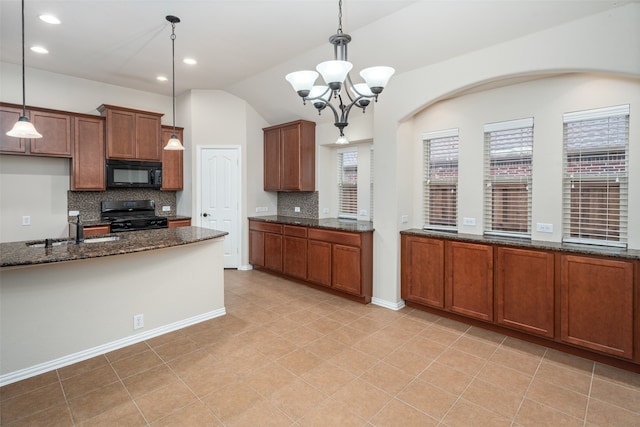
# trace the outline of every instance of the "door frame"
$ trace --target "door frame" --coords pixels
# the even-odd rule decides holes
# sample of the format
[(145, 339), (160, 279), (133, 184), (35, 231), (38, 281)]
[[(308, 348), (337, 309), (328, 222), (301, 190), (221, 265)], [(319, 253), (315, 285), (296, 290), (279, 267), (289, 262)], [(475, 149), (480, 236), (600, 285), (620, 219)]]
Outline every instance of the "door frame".
[(202, 218), (201, 214), (202, 210), (202, 163), (203, 151), (212, 149), (217, 150), (236, 150), (238, 155), (238, 168), (236, 177), (238, 192), (238, 216), (236, 219), (239, 225), (239, 235), (237, 239), (238, 247), (238, 265), (234, 268), (241, 269), (242, 264), (243, 242), (242, 236), (243, 232), (243, 226), (241, 220), (244, 207), (243, 200), (242, 173), (242, 149), (241, 145), (198, 145), (196, 153), (196, 167), (195, 198), (195, 202), (197, 219), (195, 223), (196, 226), (202, 227)]

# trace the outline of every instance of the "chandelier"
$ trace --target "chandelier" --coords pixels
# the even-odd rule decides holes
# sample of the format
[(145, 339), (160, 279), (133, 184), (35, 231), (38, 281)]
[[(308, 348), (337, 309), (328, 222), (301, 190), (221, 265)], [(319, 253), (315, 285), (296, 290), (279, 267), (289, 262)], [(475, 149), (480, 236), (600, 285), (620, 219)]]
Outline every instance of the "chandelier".
[[(347, 46), (351, 39), (350, 35), (343, 33), (342, 26), (342, 0), (339, 0), (338, 32), (330, 37), (329, 41), (334, 47), (334, 60), (322, 62), (316, 66), (317, 72), (308, 70), (289, 73), (285, 78), (302, 99), (304, 105), (308, 101), (317, 109), (319, 114), (328, 106), (333, 112), (335, 125), (339, 130), (339, 137), (336, 144), (345, 144), (349, 142), (344, 134), (344, 129), (348, 124), (349, 113), (354, 106), (361, 109), (363, 113), (373, 99), (377, 102), (378, 96), (382, 91), (395, 71), (392, 67), (382, 66), (376, 66), (364, 69), (359, 74), (366, 82), (354, 84), (349, 74), (353, 66), (347, 59)], [(319, 73), (327, 85), (314, 85)], [(331, 101), (336, 101), (337, 106), (332, 105)], [(346, 90), (342, 90), (346, 86)]]

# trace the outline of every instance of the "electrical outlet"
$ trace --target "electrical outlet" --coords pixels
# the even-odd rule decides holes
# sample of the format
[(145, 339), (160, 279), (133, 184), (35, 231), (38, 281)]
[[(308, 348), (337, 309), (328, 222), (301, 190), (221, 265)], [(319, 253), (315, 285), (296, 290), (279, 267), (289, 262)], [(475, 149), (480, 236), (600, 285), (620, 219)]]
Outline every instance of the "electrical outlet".
[(323, 214), (329, 214), (329, 208), (323, 208), (322, 211)]
[(464, 219), (463, 217), (463, 225), (468, 226), (475, 226), (476, 224), (476, 219), (474, 218), (469, 218), (465, 217)]
[(22, 225), (25, 226), (30, 226), (31, 224), (31, 217), (27, 215), (23, 216), (22, 217)]
[(553, 233), (553, 224), (545, 223), (536, 223), (536, 229), (538, 232), (549, 233)]
[(171, 211), (171, 207), (169, 206), (162, 206), (162, 210), (163, 212), (167, 212)]
[(133, 316), (133, 329), (140, 329), (144, 327), (144, 315), (142, 314), (138, 314)]
[(294, 207), (294, 212), (299, 213), (301, 212), (300, 207)]
[(72, 217), (75, 216), (79, 216), (79, 211), (77, 210), (71, 210), (68, 212), (68, 216)]
[(268, 211), (268, 207), (256, 207), (256, 209), (255, 209), (257, 213), (262, 212), (266, 212)]
[(408, 223), (409, 219), (408, 220), (408, 215), (402, 215), (401, 218), (401, 223)]
[(359, 215), (362, 216), (367, 216), (367, 211), (366, 209), (362, 209), (361, 211), (360, 209)]

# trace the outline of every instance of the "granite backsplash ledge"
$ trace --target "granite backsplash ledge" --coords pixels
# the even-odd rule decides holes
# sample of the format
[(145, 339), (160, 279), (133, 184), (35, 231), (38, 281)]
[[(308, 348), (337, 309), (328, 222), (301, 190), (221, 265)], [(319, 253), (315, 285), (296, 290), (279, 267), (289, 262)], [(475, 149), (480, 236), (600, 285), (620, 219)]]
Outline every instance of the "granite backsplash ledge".
[[(100, 219), (101, 213), (101, 201), (132, 200), (152, 200), (155, 202), (156, 214), (160, 216), (175, 216), (177, 207), (176, 202), (176, 195), (175, 191), (163, 191), (147, 189), (115, 189), (117, 190), (99, 191), (68, 191), (68, 211), (76, 210), (80, 212), (82, 221), (95, 221)], [(162, 206), (170, 206), (170, 211), (162, 211)]]
[[(277, 207), (277, 214), (281, 216), (301, 218), (308, 218), (315, 219), (319, 218), (319, 197), (317, 191), (311, 192), (299, 192), (278, 192)], [(295, 211), (296, 206), (300, 208), (300, 212)]]

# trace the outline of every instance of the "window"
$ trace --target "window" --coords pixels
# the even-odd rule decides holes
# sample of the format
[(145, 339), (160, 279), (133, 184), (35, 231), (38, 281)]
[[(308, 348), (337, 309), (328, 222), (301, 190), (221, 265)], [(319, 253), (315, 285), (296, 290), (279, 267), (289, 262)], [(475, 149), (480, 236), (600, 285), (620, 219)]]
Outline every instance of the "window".
[(563, 241), (568, 242), (618, 246), (625, 247), (627, 242), (628, 151), (629, 105), (613, 107), (563, 114), (564, 131), (563, 204)]
[(374, 202), (374, 147), (372, 144), (370, 147), (370, 203), (369, 220), (373, 222)]
[(424, 161), (424, 229), (457, 230), (457, 195), (458, 173), (458, 129), (423, 133)]
[(338, 198), (338, 218), (346, 218), (357, 219), (357, 211), (358, 207), (357, 202), (358, 184), (358, 152), (354, 149), (338, 150)]
[(531, 207), (533, 132), (533, 118), (526, 118), (517, 120), (488, 124), (484, 126), (485, 144), (485, 155), (484, 228), (486, 234), (501, 235), (519, 237), (530, 237), (531, 231)]

